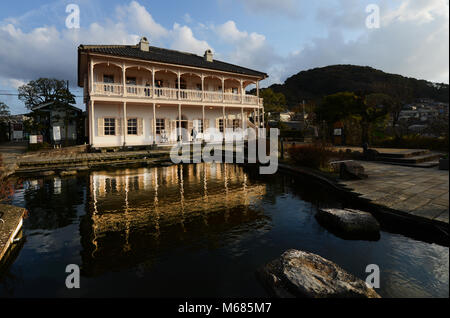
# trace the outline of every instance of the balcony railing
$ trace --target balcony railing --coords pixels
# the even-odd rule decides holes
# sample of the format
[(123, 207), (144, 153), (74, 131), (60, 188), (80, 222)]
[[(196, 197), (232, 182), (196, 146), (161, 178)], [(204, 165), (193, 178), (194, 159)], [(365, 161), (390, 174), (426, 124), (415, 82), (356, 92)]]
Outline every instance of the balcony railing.
[[(207, 91), (170, 88), (153, 88), (149, 86), (130, 85), (126, 85), (126, 96), (125, 96), (123, 84), (117, 83), (104, 83), (98, 82), (94, 84), (93, 94), (99, 96), (131, 97), (147, 99), (172, 100), (186, 101), (220, 103), (242, 104), (251, 105), (258, 105), (258, 101), (258, 97), (253, 95), (244, 95), (233, 93), (224, 93), (220, 91)], [(263, 98), (259, 98), (259, 103), (262, 107)]]

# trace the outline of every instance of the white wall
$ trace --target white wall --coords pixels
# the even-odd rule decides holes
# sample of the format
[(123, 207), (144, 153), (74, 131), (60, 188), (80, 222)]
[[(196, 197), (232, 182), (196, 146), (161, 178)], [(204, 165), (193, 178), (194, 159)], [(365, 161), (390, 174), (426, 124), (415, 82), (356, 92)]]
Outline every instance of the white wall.
[[(127, 103), (126, 111), (128, 118), (142, 118), (143, 124), (143, 132), (141, 136), (131, 135), (125, 135), (126, 146), (153, 145), (153, 108), (152, 104), (133, 104)], [(110, 117), (123, 118), (123, 104), (94, 103), (94, 130), (93, 147), (107, 147), (122, 146), (124, 142), (124, 135), (117, 135), (117, 131), (118, 127), (116, 125), (116, 136), (99, 136), (98, 131), (98, 118)], [(166, 131), (172, 127), (169, 137), (169, 142), (173, 143), (177, 141), (176, 130), (176, 122), (178, 115), (178, 106), (173, 106), (161, 105), (161, 107), (156, 107), (156, 118), (168, 119), (171, 124), (170, 127), (166, 127)], [(213, 107), (205, 106), (205, 121), (209, 121), (209, 128), (216, 128), (216, 119), (223, 117), (223, 111), (221, 107)], [(182, 118), (192, 122), (193, 120), (202, 119), (202, 106), (182, 106)], [(240, 119), (241, 113), (241, 108), (226, 108), (226, 114), (229, 119)], [(212, 136), (200, 134), (196, 135), (198, 139), (212, 140)], [(224, 137), (219, 133), (214, 136), (214, 140), (219, 141)], [(160, 143), (161, 139), (158, 134), (156, 138), (156, 143)], [(244, 119), (246, 114), (244, 110)], [(205, 128), (208, 127), (205, 123)]]

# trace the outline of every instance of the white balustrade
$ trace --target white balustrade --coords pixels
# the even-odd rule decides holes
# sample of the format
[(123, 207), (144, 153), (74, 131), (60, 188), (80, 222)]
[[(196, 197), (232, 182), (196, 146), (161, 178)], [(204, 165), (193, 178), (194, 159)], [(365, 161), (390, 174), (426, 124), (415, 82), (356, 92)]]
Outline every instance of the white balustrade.
[(222, 92), (208, 91), (204, 91), (204, 101), (211, 102), (222, 102), (223, 94)]
[(240, 103), (241, 101), (241, 96), (240, 94), (230, 93), (226, 93), (225, 92), (224, 97), (225, 102), (234, 103)]
[[(207, 91), (184, 89), (179, 90), (175, 88), (159, 87), (153, 88), (149, 86), (130, 85), (126, 85), (126, 97), (135, 98), (161, 99), (166, 100), (175, 100), (203, 102), (222, 103), (241, 104), (243, 98), (243, 104), (250, 105), (258, 105), (258, 97), (253, 95), (244, 95), (233, 93), (224, 93), (221, 91)], [(123, 84), (119, 83), (104, 83), (98, 82), (94, 84), (94, 94), (100, 96), (124, 96), (123, 91)], [(259, 98), (259, 105), (262, 106), (263, 102), (263, 98)]]
[(94, 88), (94, 93), (98, 95), (111, 96), (122, 96), (123, 94), (123, 86), (122, 84), (110, 83), (95, 83)]

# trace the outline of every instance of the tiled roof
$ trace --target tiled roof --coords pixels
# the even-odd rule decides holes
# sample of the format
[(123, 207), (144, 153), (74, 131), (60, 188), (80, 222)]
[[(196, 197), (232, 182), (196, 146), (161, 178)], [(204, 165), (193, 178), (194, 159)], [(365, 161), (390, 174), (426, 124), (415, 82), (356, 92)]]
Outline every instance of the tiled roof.
[(139, 46), (125, 45), (80, 45), (78, 50), (82, 52), (95, 53), (116, 56), (134, 58), (149, 61), (173, 64), (196, 67), (214, 70), (223, 71), (234, 73), (260, 77), (265, 78), (269, 76), (265, 73), (216, 60), (209, 62), (204, 59), (204, 57), (193, 54), (150, 46), (148, 52), (140, 50)]

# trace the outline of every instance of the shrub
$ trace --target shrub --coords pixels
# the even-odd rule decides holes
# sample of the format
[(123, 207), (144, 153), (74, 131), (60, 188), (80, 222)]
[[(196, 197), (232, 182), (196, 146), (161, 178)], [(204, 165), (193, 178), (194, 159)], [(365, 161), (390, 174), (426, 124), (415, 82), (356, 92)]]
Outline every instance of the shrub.
[(389, 147), (396, 148), (424, 149), (448, 152), (449, 150), (449, 141), (448, 137), (442, 137), (438, 138), (434, 137), (429, 137), (418, 135), (407, 135), (397, 139), (393, 137), (389, 137), (381, 140), (377, 140), (373, 142), (373, 146)]
[(318, 169), (327, 167), (329, 162), (337, 154), (330, 150), (328, 146), (324, 144), (318, 143), (312, 144), (298, 145), (291, 147), (288, 151), (290, 157), (297, 165)]
[(48, 142), (44, 142), (42, 143), (29, 144), (28, 147), (28, 151), (37, 151), (42, 149), (46, 149), (50, 148), (50, 144), (46, 143)]

